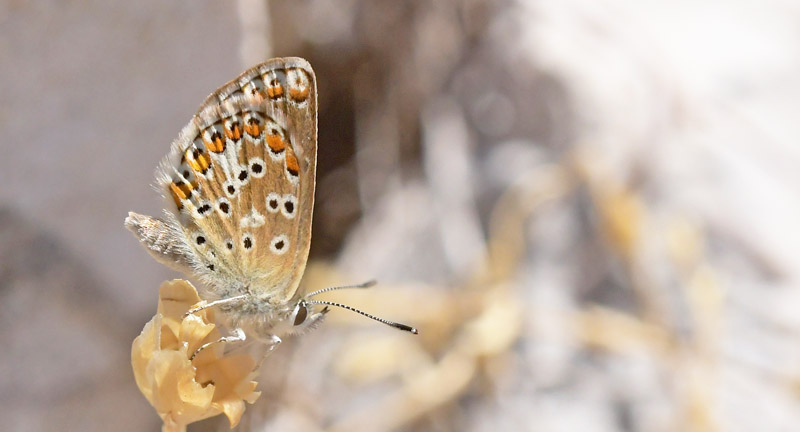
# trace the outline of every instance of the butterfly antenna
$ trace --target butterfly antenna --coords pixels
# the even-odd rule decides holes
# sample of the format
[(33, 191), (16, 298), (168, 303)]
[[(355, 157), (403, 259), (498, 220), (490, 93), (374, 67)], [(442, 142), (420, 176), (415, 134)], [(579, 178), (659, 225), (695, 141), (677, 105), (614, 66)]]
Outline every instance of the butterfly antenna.
[(339, 290), (344, 289), (351, 289), (355, 288), (359, 289), (368, 288), (373, 286), (378, 282), (374, 279), (359, 284), (349, 285), (330, 287), (318, 290), (306, 295), (305, 297), (309, 298), (319, 294), (331, 291)]
[(318, 300), (310, 300), (306, 303), (313, 304), (322, 304), (330, 306), (334, 306), (346, 309), (357, 313), (374, 320), (398, 329), (410, 332), (414, 334), (419, 334), (416, 328), (407, 325), (386, 320), (372, 315), (347, 305), (342, 304), (328, 301)]

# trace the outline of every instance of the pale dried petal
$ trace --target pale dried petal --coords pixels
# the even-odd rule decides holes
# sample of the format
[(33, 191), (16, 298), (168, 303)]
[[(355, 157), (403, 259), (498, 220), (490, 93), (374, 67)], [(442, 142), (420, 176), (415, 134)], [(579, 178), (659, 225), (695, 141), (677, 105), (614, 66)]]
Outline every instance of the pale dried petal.
[(191, 361), (192, 355), (204, 344), (218, 340), (221, 335), (213, 320), (213, 312), (209, 309), (184, 317), (186, 312), (201, 301), (194, 287), (186, 281), (176, 280), (161, 284), (158, 312), (133, 342), (131, 360), (137, 385), (142, 393), (156, 410), (164, 422), (163, 431), (183, 431), (190, 423), (223, 413), (227, 416), (232, 427), (238, 423), (245, 409), (244, 402), (253, 403), (261, 394), (255, 391), (257, 383), (251, 380), (254, 375), (255, 360), (248, 354), (225, 356), (223, 344), (215, 344), (203, 350)]

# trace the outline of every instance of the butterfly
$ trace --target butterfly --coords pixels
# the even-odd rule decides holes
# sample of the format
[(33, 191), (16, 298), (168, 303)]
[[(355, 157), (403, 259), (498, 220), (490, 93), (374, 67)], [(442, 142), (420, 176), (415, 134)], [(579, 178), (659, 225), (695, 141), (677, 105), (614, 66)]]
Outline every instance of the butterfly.
[[(417, 333), (412, 327), (379, 318), (346, 305), (310, 298), (320, 293), (343, 288), (364, 288), (373, 283), (327, 288), (303, 296), (299, 287), (309, 254), (314, 197), (317, 147), (317, 98), (316, 77), (309, 63), (300, 57), (274, 58), (249, 69), (208, 96), (191, 120), (182, 130), (156, 171), (156, 188), (169, 199), (163, 217), (157, 218), (130, 212), (124, 224), (158, 261), (196, 278), (202, 283), (201, 296), (206, 302), (188, 313), (215, 306), (235, 334), (225, 341), (243, 340), (250, 336), (274, 346), (281, 342), (281, 335), (301, 332), (316, 326), (332, 306), (345, 308), (399, 329)], [(315, 305), (324, 305), (323, 309), (315, 310)]]

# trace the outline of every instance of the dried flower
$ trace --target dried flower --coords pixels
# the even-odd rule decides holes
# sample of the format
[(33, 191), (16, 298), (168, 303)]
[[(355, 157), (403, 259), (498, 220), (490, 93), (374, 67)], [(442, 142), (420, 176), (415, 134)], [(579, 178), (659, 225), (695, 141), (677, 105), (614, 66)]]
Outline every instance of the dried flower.
[(137, 385), (164, 422), (162, 431), (185, 431), (187, 424), (224, 413), (233, 428), (238, 423), (245, 409), (244, 402), (253, 403), (261, 394), (255, 391), (257, 383), (253, 381), (255, 361), (250, 354), (224, 355), (224, 344), (214, 344), (199, 352), (195, 358), (190, 358), (202, 344), (218, 340), (221, 335), (215, 324), (213, 312), (210, 308), (183, 318), (186, 312), (201, 301), (195, 288), (186, 280), (174, 280), (162, 283), (159, 296), (158, 312), (133, 342), (131, 360)]

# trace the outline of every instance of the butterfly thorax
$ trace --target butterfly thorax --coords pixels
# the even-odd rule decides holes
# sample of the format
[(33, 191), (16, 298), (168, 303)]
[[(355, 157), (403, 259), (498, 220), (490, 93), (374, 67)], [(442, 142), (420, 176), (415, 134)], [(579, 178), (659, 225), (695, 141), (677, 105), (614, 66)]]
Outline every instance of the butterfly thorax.
[(287, 303), (276, 306), (267, 298), (255, 298), (245, 302), (228, 305), (221, 305), (218, 309), (221, 314), (222, 322), (229, 328), (242, 328), (247, 334), (262, 340), (267, 340), (273, 335), (280, 336), (288, 332), (288, 321), (294, 306)]

